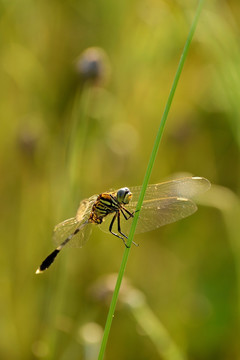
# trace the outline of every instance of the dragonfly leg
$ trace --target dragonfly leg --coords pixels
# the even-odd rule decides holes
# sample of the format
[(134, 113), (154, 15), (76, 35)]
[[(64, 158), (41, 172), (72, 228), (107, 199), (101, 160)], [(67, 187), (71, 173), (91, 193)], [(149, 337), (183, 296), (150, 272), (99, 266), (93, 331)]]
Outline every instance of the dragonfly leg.
[[(118, 234), (113, 232), (112, 229), (114, 223), (118, 214), (118, 212), (116, 212), (112, 219), (111, 223), (110, 224), (109, 229), (110, 233), (119, 238), (122, 239), (126, 247), (128, 247), (123, 237), (119, 235)], [(120, 234), (121, 234), (125, 237), (127, 238), (125, 235), (120, 232)]]
[[(124, 244), (128, 249), (129, 247), (126, 242), (124, 238), (128, 239), (128, 237), (124, 234), (121, 232), (120, 219), (120, 212), (118, 212), (120, 211), (116, 212), (112, 219), (111, 223), (110, 224), (109, 229), (110, 233), (119, 238), (123, 240)], [(116, 219), (116, 217), (118, 217), (117, 222), (118, 220), (118, 232), (123, 236), (121, 236), (114, 232), (112, 230), (113, 225)], [(139, 244), (138, 244), (133, 241), (132, 243), (136, 246), (139, 246)]]
[[(126, 209), (124, 208), (119, 210), (121, 210), (121, 212), (126, 220), (129, 220), (131, 216), (132, 217), (133, 217), (135, 213), (136, 212), (140, 210), (137, 210), (132, 213)], [(122, 235), (126, 237), (127, 240), (129, 238), (121, 232), (121, 228), (120, 230), (120, 232), (118, 228), (118, 232)], [(123, 209), (126, 211), (127, 211), (128, 215), (129, 213), (130, 215), (128, 218), (125, 213), (124, 215)], [(138, 244), (133, 241), (132, 242), (135, 246), (139, 246), (139, 244)], [(118, 222), (120, 226), (120, 217), (118, 221)]]
[[(118, 232), (127, 239), (129, 238), (124, 234), (121, 232), (120, 219), (120, 212), (118, 212)], [(138, 244), (133, 241), (132, 242), (135, 246), (139, 246), (139, 244)], [(124, 242), (125, 245), (128, 249), (129, 247), (129, 245), (128, 247), (125, 241)], [(130, 219), (125, 217), (126, 221), (127, 220)], [(124, 214), (122, 211), (123, 215), (124, 215)]]
[[(132, 217), (134, 216), (127, 216), (124, 212), (122, 208), (120, 208), (120, 210), (126, 221), (127, 220), (128, 220)], [(124, 208), (124, 210), (125, 210), (125, 209)]]
[(117, 215), (118, 219), (117, 217), (118, 229), (118, 231), (121, 235), (127, 239), (129, 238), (124, 234), (121, 232), (120, 219), (120, 213), (118, 210)]
[(119, 210), (116, 214), (117, 218), (118, 232), (124, 237), (121, 237), (124, 243), (124, 245), (128, 248), (130, 247), (127, 245), (125, 240), (124, 239), (124, 238), (128, 239), (128, 237), (124, 234), (121, 232), (120, 219), (120, 212)]
[[(120, 209), (123, 215), (126, 220), (131, 219), (129, 218), (134, 217), (135, 211), (131, 213), (129, 210), (124, 207), (120, 208)], [(123, 211), (123, 210), (130, 216), (127, 217), (126, 215)]]

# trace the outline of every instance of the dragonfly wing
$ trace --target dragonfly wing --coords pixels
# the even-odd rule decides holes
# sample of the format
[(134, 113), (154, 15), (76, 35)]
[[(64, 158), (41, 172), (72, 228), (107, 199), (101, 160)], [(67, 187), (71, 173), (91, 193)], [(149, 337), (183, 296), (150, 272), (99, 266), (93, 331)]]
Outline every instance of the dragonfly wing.
[(75, 216), (75, 218), (71, 218), (66, 220), (55, 226), (53, 233), (53, 240), (57, 247), (61, 244), (79, 228), (80, 228), (80, 231), (74, 235), (71, 239), (66, 245), (66, 246), (73, 247), (81, 247), (85, 244), (89, 237), (91, 233), (91, 228), (92, 228), (91, 224), (83, 221), (84, 222), (79, 222)]
[[(207, 179), (200, 177), (185, 177), (173, 180), (164, 182), (157, 184), (148, 186), (145, 195), (144, 200), (151, 200), (159, 198), (177, 197), (182, 198), (191, 199), (202, 193), (206, 192), (210, 187), (210, 183)], [(132, 199), (132, 203), (137, 202), (142, 186), (138, 186), (136, 187), (130, 187), (130, 191), (131, 191), (133, 195)]]
[[(150, 200), (144, 201), (143, 206), (141, 210), (136, 229), (136, 233), (141, 233), (153, 230), (162, 226), (175, 222), (179, 220), (187, 217), (194, 213), (197, 209), (197, 205), (192, 201), (185, 198), (171, 197), (162, 199)], [(130, 211), (133, 209), (129, 209)]]
[(88, 199), (85, 199), (81, 201), (77, 211), (76, 218), (79, 222), (88, 220), (89, 217), (92, 210), (92, 207), (95, 202), (97, 199), (98, 195), (94, 195)]
[(87, 222), (92, 209), (93, 203), (96, 201), (97, 195), (95, 195), (90, 198), (81, 201), (79, 207), (77, 211), (76, 217), (68, 219), (55, 226), (53, 234), (53, 239), (56, 245), (59, 245), (75, 232), (78, 228), (80, 229), (71, 239), (66, 245), (72, 247), (81, 247), (85, 244), (89, 237), (91, 233), (92, 225)]
[[(142, 233), (150, 231), (160, 227), (164, 225), (169, 224), (184, 218), (194, 213), (197, 209), (196, 204), (192, 201), (188, 199), (182, 198), (170, 197), (172, 198), (165, 198), (161, 199), (144, 201), (143, 206), (141, 210), (136, 229), (136, 233)], [(121, 213), (120, 226), (121, 224), (121, 231), (128, 237), (133, 218), (126, 220)], [(101, 231), (109, 232), (109, 227), (114, 214), (107, 216), (105, 220), (100, 226)], [(113, 226), (112, 231), (116, 233), (118, 232), (117, 221), (116, 219)], [(130, 205), (125, 207), (131, 212), (134, 212), (135, 206)]]

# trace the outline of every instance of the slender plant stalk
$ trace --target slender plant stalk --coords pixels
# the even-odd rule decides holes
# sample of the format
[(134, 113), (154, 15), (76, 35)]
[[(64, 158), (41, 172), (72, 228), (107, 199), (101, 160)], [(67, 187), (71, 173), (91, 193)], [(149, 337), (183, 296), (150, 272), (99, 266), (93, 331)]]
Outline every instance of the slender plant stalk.
[[(65, 195), (63, 198), (63, 204), (60, 210), (61, 217), (63, 211), (69, 208), (69, 198), (78, 198), (78, 190), (80, 182), (78, 173), (79, 171), (79, 166), (82, 166), (82, 161), (84, 154), (84, 145), (86, 136), (88, 129), (88, 124), (86, 115), (89, 104), (89, 100), (91, 95), (91, 87), (87, 82), (81, 92), (79, 89), (75, 96), (75, 101), (74, 99), (71, 122), (72, 121), (71, 131), (67, 145), (66, 174), (64, 172), (64, 181), (66, 188), (68, 188), (71, 193), (70, 197)], [(50, 324), (56, 322), (57, 315), (64, 307), (66, 299), (64, 295), (68, 292), (69, 284), (68, 278), (64, 263), (60, 260), (59, 272), (57, 277), (51, 281), (50, 288), (55, 283), (55, 288), (54, 295), (48, 305), (47, 317)], [(53, 329), (51, 330), (46, 330), (46, 334), (43, 336), (43, 340), (48, 339), (50, 351), (49, 358), (54, 359), (57, 357), (58, 346), (60, 339), (58, 332)]]
[(80, 182), (79, 173), (83, 174), (82, 163), (83, 165), (85, 138), (87, 137), (88, 125), (87, 109), (88, 111), (92, 90), (90, 82), (86, 82), (84, 87), (77, 92), (74, 103), (73, 108), (72, 123), (71, 132), (68, 143), (67, 150), (67, 160), (66, 162), (68, 166), (67, 172), (68, 176), (68, 186), (71, 190), (75, 198), (79, 198), (79, 186)]
[[(203, 6), (204, 0), (200, 0), (196, 11), (195, 16), (188, 35), (178, 66), (167, 102), (164, 111), (153, 147), (143, 182), (142, 189), (138, 200), (137, 209), (141, 209), (144, 197), (149, 180), (151, 174), (158, 150), (166, 121), (178, 83), (189, 49), (197, 24)], [(129, 248), (126, 247), (124, 252), (123, 257), (113, 295), (107, 318), (102, 341), (99, 354), (98, 360), (102, 360), (103, 359), (114, 314), (120, 288), (127, 262), (130, 251), (130, 247), (132, 242), (136, 227), (140, 211), (135, 214), (132, 224), (129, 235), (127, 244)]]

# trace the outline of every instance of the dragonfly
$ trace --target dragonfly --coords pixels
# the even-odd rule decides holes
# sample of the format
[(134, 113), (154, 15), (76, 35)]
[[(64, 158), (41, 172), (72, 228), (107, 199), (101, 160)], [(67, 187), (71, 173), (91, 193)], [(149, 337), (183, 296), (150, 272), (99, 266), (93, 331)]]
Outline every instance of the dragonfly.
[(210, 187), (210, 182), (206, 179), (202, 177), (184, 177), (172, 180), (148, 186), (144, 198), (141, 209), (137, 209), (137, 203), (141, 190), (141, 186), (130, 187), (123, 187), (114, 191), (108, 191), (81, 201), (77, 211), (76, 216), (66, 220), (55, 226), (53, 233), (53, 239), (57, 247), (46, 258), (37, 269), (36, 273), (38, 274), (48, 269), (62, 249), (67, 246), (82, 247), (88, 240), (92, 230), (93, 225), (97, 225), (102, 231), (109, 232), (116, 237), (121, 238), (127, 248), (127, 242), (128, 236), (134, 216), (136, 211), (140, 211), (135, 233), (144, 233), (158, 228), (164, 225), (175, 222), (191, 215), (197, 210), (197, 206), (193, 199), (200, 194), (206, 192)]

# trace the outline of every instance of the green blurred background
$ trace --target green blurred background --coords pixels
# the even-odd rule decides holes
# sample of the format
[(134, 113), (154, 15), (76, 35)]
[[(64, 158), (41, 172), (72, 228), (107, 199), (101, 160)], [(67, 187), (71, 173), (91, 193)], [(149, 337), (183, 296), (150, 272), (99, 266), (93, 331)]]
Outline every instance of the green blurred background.
[[(45, 1), (1, 1), (0, 6), (0, 115), (1, 119), (0, 148), (1, 241), (0, 246), (0, 359), (78, 359), (95, 360), (107, 315), (115, 273), (119, 270), (124, 249), (122, 242), (96, 229), (83, 249), (65, 249), (47, 273), (36, 276), (34, 271), (53, 247), (51, 240), (53, 226), (66, 218), (74, 216), (80, 200), (108, 189), (141, 184), (163, 110), (198, 1), (155, 0), (127, 1)], [(175, 96), (150, 182), (157, 183), (174, 173), (186, 172), (205, 177), (217, 186), (200, 199), (199, 211), (190, 218), (135, 238), (141, 247), (132, 247), (126, 273), (129, 283), (124, 285), (111, 330), (105, 358), (110, 359), (223, 360), (240, 359), (240, 228), (239, 217), (240, 79), (240, 5), (238, 0), (226, 1), (206, 1)]]

